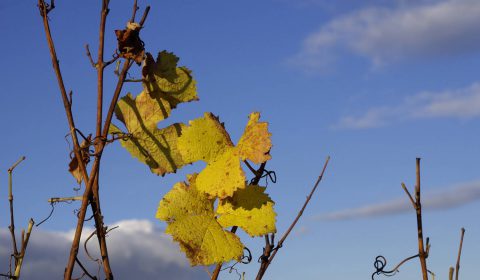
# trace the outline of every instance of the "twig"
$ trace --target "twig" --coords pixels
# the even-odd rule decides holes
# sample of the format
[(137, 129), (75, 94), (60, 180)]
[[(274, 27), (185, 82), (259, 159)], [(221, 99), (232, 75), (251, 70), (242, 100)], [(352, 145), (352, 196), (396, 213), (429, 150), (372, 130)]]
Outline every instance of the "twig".
[(118, 53), (114, 53), (116, 54), (112, 55), (112, 59), (108, 61), (107, 60), (104, 64), (104, 68), (105, 68), (117, 60), (119, 57)]
[(76, 256), (76, 261), (77, 263), (80, 267), (86, 276), (87, 275), (90, 279), (94, 280), (97, 280), (97, 277), (96, 276), (92, 276), (86, 269), (77, 257)]
[(49, 199), (48, 200), (49, 203), (67, 202), (72, 201), (80, 201), (84, 198), (81, 196), (75, 196), (73, 197), (61, 197), (63, 198), (57, 197), (53, 197)]
[[(99, 166), (99, 162), (105, 143), (99, 140), (95, 145), (97, 155), (89, 177), (86, 171), (85, 165), (81, 160), (79, 165), (82, 176), (86, 186), (82, 201), (82, 205), (79, 212), (76, 231), (72, 245), (71, 251), (64, 278), (70, 280), (75, 262), (75, 258), (78, 253), (78, 247), (85, 217), (86, 210), (92, 193), (92, 189)], [(54, 69), (56, 74), (64, 105), (74, 145), (74, 153), (78, 160), (82, 158), (70, 104), (68, 100), (53, 41), (50, 30), (49, 22), (47, 17), (48, 7), (44, 0), (39, 0), (39, 7), (43, 20), (45, 31)], [(99, 61), (97, 61), (98, 77), (99, 82), (98, 87), (99, 90), (97, 98), (97, 136), (102, 135), (104, 139), (107, 134), (111, 121), (114, 109), (119, 96), (128, 70), (132, 64), (130, 59), (126, 59), (123, 70), (120, 74), (112, 101), (103, 128), (103, 132), (101, 129), (101, 101), (103, 98), (103, 69), (105, 66), (103, 63), (103, 48), (104, 32), (100, 30), (99, 55)], [(108, 13), (108, 1), (104, 0), (102, 6), (102, 17), (100, 29), (104, 30), (105, 20)], [(111, 272), (109, 268), (108, 259), (104, 260), (104, 268), (106, 273), (107, 279), (112, 279)], [(99, 211), (95, 211), (96, 218), (96, 222), (100, 221), (97, 215), (101, 215)], [(106, 246), (101, 246), (101, 249), (106, 248)], [(107, 254), (102, 252), (102, 256)], [(99, 205), (98, 200), (95, 204)], [(147, 11), (144, 17), (146, 18)], [(100, 137), (95, 138), (100, 139)]]
[(15, 279), (19, 279), (22, 266), (26, 250), (29, 240), (34, 223), (33, 219), (30, 219), (27, 230), (26, 234), (25, 236), (23, 231), (22, 234), (22, 243), (21, 252), (16, 267), (14, 277), (15, 275)]
[(23, 156), (17, 160), (8, 170), (9, 173), (12, 173), (15, 168), (23, 161), (27, 158), (24, 156)]
[(137, 4), (137, 0), (134, 1), (132, 16), (130, 20), (130, 22), (133, 22), (131, 23), (135, 22), (136, 12), (137, 12), (139, 8)]
[(407, 195), (411, 202), (413, 207), (416, 209), (416, 204), (413, 198), (407, 188), (405, 184), (402, 181), (401, 185), (403, 189)]
[(148, 14), (150, 10), (150, 6), (147, 6), (145, 10), (144, 11), (143, 15), (139, 23), (139, 24), (142, 28), (147, 18)]
[[(416, 175), (415, 198), (415, 202), (416, 208), (415, 206), (417, 221), (417, 232), (418, 240), (419, 256), (422, 272), (423, 280), (428, 280), (428, 271), (426, 261), (427, 256), (429, 255), (425, 252), (424, 245), (423, 233), (422, 218), (421, 196), (421, 192), (420, 183), (421, 183), (420, 176), (420, 158), (416, 158)], [(429, 247), (427, 244), (427, 250)]]
[(88, 57), (91, 64), (93, 68), (97, 68), (97, 66), (95, 62), (94, 62), (90, 51), (89, 46), (88, 44), (85, 45), (86, 53), (87, 57)]
[(26, 156), (23, 156), (15, 162), (8, 170), (9, 180), (9, 193), (8, 197), (10, 209), (10, 226), (8, 227), (10, 231), (12, 240), (13, 251), (15, 260), (15, 265), (17, 265), (18, 257), (19, 256), (18, 249), (16, 241), (15, 232), (14, 212), (13, 199), (13, 174), (12, 176), (13, 171), (21, 162), (25, 160)]
[(260, 280), (262, 278), (279, 249), (282, 247), (284, 242), (299, 220), (312, 197), (314, 193), (322, 179), (325, 171), (328, 165), (330, 159), (329, 155), (326, 160), (320, 175), (302, 207), (297, 216), (290, 226), (278, 242), (276, 248), (272, 252), (271, 256), (266, 260), (262, 259), (262, 262), (256, 278), (256, 280)]
[(375, 259), (375, 263), (374, 261), (373, 266), (375, 266), (376, 271), (372, 274), (372, 280), (374, 279), (376, 274), (377, 275), (382, 274), (387, 276), (391, 276), (396, 275), (394, 274), (398, 272), (398, 270), (402, 265), (408, 261), (418, 257), (418, 254), (406, 258), (397, 264), (393, 269), (389, 270), (384, 270), (385, 266), (387, 266), (387, 261), (384, 256), (377, 256)]
[(462, 249), (464, 236), (465, 230), (464, 228), (461, 228), (461, 234), (460, 243), (459, 247), (457, 260), (456, 264), (455, 279), (456, 280), (458, 280), (458, 276), (460, 267), (460, 261)]
[(142, 82), (145, 80), (141, 79), (126, 79), (125, 82), (136, 82), (134, 83), (138, 82)]
[(84, 242), (84, 249), (87, 256), (90, 260), (94, 262), (98, 262), (99, 260), (98, 258), (96, 259), (93, 258), (90, 254), (88, 250), (88, 249), (87, 245), (89, 241), (97, 232), (97, 230), (94, 230), (86, 239)]
[(454, 268), (455, 267), (450, 267), (449, 270), (449, 280), (453, 280)]
[(251, 172), (255, 175), (257, 175), (257, 169), (256, 171), (246, 159), (244, 162), (245, 164)]
[[(74, 147), (74, 153), (77, 158), (78, 159), (82, 159), (80, 149), (80, 145), (77, 137), (74, 119), (72, 113), (71, 106), (64, 83), (63, 78), (61, 71), (50, 29), (49, 22), (47, 15), (54, 7), (53, 0), (50, 5), (46, 4), (44, 0), (39, 0), (38, 4), (41, 14), (43, 21), (46, 36), (48, 44), (51, 57), (52, 63), (57, 79), (58, 84), (60, 91), (69, 126)], [(84, 180), (86, 183), (88, 180), (88, 175), (84, 164), (79, 164), (81, 173)], [(82, 162), (81, 160), (78, 162)]]

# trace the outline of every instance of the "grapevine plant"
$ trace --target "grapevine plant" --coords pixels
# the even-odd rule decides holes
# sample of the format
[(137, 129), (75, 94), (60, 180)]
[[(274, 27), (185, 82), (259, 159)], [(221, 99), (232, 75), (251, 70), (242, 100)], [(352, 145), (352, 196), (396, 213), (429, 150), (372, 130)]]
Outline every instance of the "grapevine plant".
[(265, 187), (247, 184), (242, 162), (249, 161), (255, 164), (263, 164), (271, 158), (269, 152), (272, 146), (266, 122), (259, 122), (260, 114), (256, 112), (250, 114), (244, 133), (235, 146), (219, 117), (211, 113), (205, 113), (203, 117), (192, 120), (187, 124), (177, 123), (159, 129), (159, 123), (169, 117), (173, 110), (181, 103), (198, 100), (195, 81), (189, 68), (177, 66), (179, 58), (171, 52), (161, 51), (155, 61), (150, 53), (146, 53), (142, 73), (142, 92), (136, 96), (129, 93), (118, 101), (115, 111), (116, 118), (125, 126), (125, 132), (113, 123), (110, 127), (110, 133), (119, 138), (122, 145), (131, 155), (149, 167), (152, 173), (162, 176), (171, 173), (184, 166), (199, 161), (206, 162), (206, 167), (198, 173), (188, 175), (185, 182), (178, 182), (161, 200), (156, 214), (157, 218), (167, 223), (166, 233), (171, 234), (174, 240), (178, 242), (192, 265), (208, 265), (242, 259), (244, 246), (238, 237), (227, 228), (238, 227), (253, 237), (276, 233), (274, 203), (265, 192)]
[[(158, 52), (156, 58), (146, 50), (140, 34), (150, 9), (146, 7), (140, 21), (135, 20), (138, 7), (134, 0), (132, 15), (123, 29), (115, 31), (118, 45), (110, 60), (105, 60), (105, 29), (107, 17), (110, 11), (109, 0), (102, 0), (99, 29), (98, 56), (94, 61), (87, 43), (86, 50), (88, 59), (97, 73), (97, 109), (94, 135), (81, 132), (76, 126), (72, 108), (74, 91), (68, 91), (64, 82), (50, 27), (50, 14), (55, 7), (55, 1), (38, 0), (38, 7), (41, 15), (49, 50), (68, 122), (69, 132), (73, 145), (69, 170), (79, 184), (83, 183), (85, 187), (82, 197), (52, 198), (52, 202), (80, 200), (81, 204), (77, 216), (77, 223), (64, 276), (64, 280), (71, 280), (76, 263), (90, 279), (96, 279), (85, 269), (78, 257), (81, 236), (86, 218), (87, 208), (91, 208), (97, 237), (105, 279), (114, 280), (109, 258), (106, 239), (108, 230), (104, 224), (100, 203), (100, 164), (104, 149), (109, 144), (117, 140), (134, 157), (147, 166), (154, 174), (162, 176), (199, 161), (203, 161), (207, 166), (199, 172), (187, 175), (183, 181), (176, 183), (160, 201), (155, 217), (167, 223), (166, 231), (180, 246), (192, 265), (217, 265), (211, 276), (212, 280), (217, 279), (223, 263), (234, 260), (241, 261), (245, 247), (235, 233), (239, 228), (252, 237), (265, 237), (265, 243), (256, 280), (260, 280), (285, 240), (295, 226), (322, 178), (328, 163), (328, 157), (317, 181), (292, 224), (275, 244), (276, 218), (273, 201), (259, 184), (260, 178), (269, 174), (265, 169), (266, 162), (271, 159), (270, 152), (272, 145), (267, 123), (260, 121), (260, 112), (250, 113), (243, 135), (234, 143), (219, 118), (210, 112), (204, 113), (202, 117), (183, 123), (162, 126), (161, 121), (167, 119), (180, 104), (198, 100), (196, 83), (189, 68), (178, 66), (179, 58), (173, 53), (166, 51)], [(116, 64), (117, 82), (105, 115), (104, 74), (106, 68)], [(121, 94), (125, 82), (140, 82), (142, 89), (138, 94)], [(130, 69), (136, 64), (141, 67), (141, 79), (130, 79)], [(255, 177), (247, 184), (244, 166), (254, 173)], [(117, 120), (116, 124), (111, 122), (115, 116)], [(253, 165), (260, 165), (256, 170)]]

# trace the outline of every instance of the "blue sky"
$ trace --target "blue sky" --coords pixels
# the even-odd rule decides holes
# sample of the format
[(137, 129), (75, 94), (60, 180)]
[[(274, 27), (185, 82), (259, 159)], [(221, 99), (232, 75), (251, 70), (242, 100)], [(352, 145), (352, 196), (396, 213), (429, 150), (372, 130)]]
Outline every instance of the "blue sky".
[[(142, 35), (147, 50), (153, 53), (163, 50), (174, 51), (181, 59), (179, 63), (193, 69), (201, 101), (179, 106), (168, 123), (193, 119), (208, 111), (220, 116), (235, 142), (240, 137), (250, 112), (261, 111), (263, 120), (269, 122), (274, 146), (269, 168), (276, 171), (279, 182), (269, 185), (268, 192), (276, 202), (279, 234), (283, 233), (296, 214), (328, 155), (332, 157), (326, 176), (295, 232), (286, 243), (267, 273), (266, 279), (368, 279), (372, 273), (374, 257), (383, 253), (391, 265), (416, 252), (415, 214), (400, 186), (402, 181), (413, 189), (416, 157), (422, 157), (422, 179), (426, 209), (424, 214), (425, 234), (431, 238), (432, 247), (428, 265), (440, 279), (447, 279), (448, 267), (454, 265), (461, 226), (467, 228), (460, 275), (469, 280), (479, 273), (476, 264), (479, 243), (480, 177), (478, 173), (480, 158), (478, 120), (480, 116), (480, 28), (480, 2), (473, 0), (395, 0), (341, 1), (311, 0), (213, 1), (139, 1), (140, 6), (153, 5)], [(48, 214), (50, 207), (46, 201), (49, 197), (74, 195), (75, 182), (67, 171), (69, 147), (65, 139), (68, 129), (35, 1), (6, 1), (0, 3), (3, 55), (0, 125), (2, 129), (0, 167), (0, 196), (4, 198), (1, 208), (0, 228), (7, 227), (7, 168), (23, 154), (28, 158), (14, 173), (17, 228), (26, 225), (29, 216), (39, 221)], [(102, 166), (102, 206), (106, 222), (140, 230), (152, 244), (170, 244), (161, 232), (166, 226), (153, 218), (158, 202), (174, 183), (203, 166), (195, 165), (163, 178), (154, 175), (116, 144), (107, 148)], [(78, 127), (85, 132), (92, 132), (95, 118), (96, 75), (85, 56), (84, 45), (89, 43), (95, 56), (99, 13), (98, 1), (87, 0), (81, 5), (60, 1), (50, 16), (55, 41), (67, 88), (74, 92), (74, 111)], [(68, 253), (68, 232), (76, 226), (72, 215), (76, 205), (57, 205), (53, 218), (39, 228), (31, 250), (44, 253), (40, 246), (51, 234), (64, 236), (65, 241), (56, 252)], [(106, 53), (113, 53), (116, 41), (112, 30), (123, 28), (131, 13), (131, 1), (112, 1), (108, 25)], [(151, 243), (139, 244), (120, 228), (112, 246), (132, 242), (132, 246), (118, 251), (118, 268), (130, 263), (137, 276), (142, 262), (129, 262), (128, 254), (134, 259)], [(168, 254), (189, 279), (201, 279), (207, 274), (197, 271), (190, 274), (175, 246), (168, 248), (166, 256), (150, 252), (159, 263), (168, 263)], [(403, 267), (396, 279), (413, 279), (418, 276), (418, 262), (414, 261)], [(113, 90), (113, 69), (107, 69), (106, 96), (110, 97)], [(252, 280), (258, 264), (238, 267)], [(261, 244), (246, 237), (248, 246), (257, 256), (261, 251)], [(139, 93), (140, 85), (128, 84), (124, 92)], [(62, 274), (63, 259), (52, 258), (58, 266)], [(2, 249), (1, 263), (6, 264), (6, 251)], [(0, 231), (3, 247), (7, 245), (4, 233)], [(225, 274), (225, 279), (236, 279), (235, 275)], [(32, 253), (32, 266), (38, 262)], [(132, 77), (138, 77), (138, 71), (132, 71)]]

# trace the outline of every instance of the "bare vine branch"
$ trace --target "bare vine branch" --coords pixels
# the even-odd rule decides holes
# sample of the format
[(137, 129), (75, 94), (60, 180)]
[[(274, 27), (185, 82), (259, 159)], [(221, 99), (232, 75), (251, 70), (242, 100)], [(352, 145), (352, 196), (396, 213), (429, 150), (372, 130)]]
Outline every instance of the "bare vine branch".
[[(117, 85), (102, 129), (103, 93), (103, 78), (104, 68), (109, 64), (119, 58), (116, 55), (112, 60), (106, 63), (103, 61), (104, 46), (104, 41), (106, 18), (109, 12), (108, 5), (109, 0), (103, 0), (102, 5), (99, 36), (99, 41), (98, 58), (95, 64), (97, 69), (97, 115), (96, 128), (95, 159), (90, 174), (87, 173), (85, 163), (79, 160), (79, 166), (81, 174), (86, 186), (82, 200), (82, 204), (78, 214), (77, 226), (71, 250), (69, 260), (65, 272), (64, 279), (70, 280), (78, 251), (80, 238), (85, 218), (86, 208), (90, 202), (95, 220), (95, 224), (97, 229), (103, 229), (103, 224), (98, 193), (98, 177), (100, 160), (106, 141), (98, 141), (106, 138), (116, 104), (122, 89), (126, 75), (132, 64), (131, 59), (126, 59), (122, 70), (119, 74)], [(48, 5), (44, 0), (39, 0), (38, 6), (42, 17), (53, 66), (57, 78), (69, 124), (72, 139), (74, 146), (73, 151), (77, 159), (82, 159), (81, 152), (71, 109), (71, 102), (69, 102), (66, 92), (50, 29), (49, 22), (47, 15), (52, 10), (52, 4)], [(105, 272), (107, 279), (111, 280), (113, 277), (109, 263), (104, 231), (98, 230), (97, 235), (99, 240)], [(143, 24), (147, 17), (149, 8), (148, 6), (140, 23)]]
[(24, 155), (18, 160), (8, 169), (9, 179), (9, 193), (8, 197), (10, 208), (10, 223), (9, 228), (11, 236), (12, 242), (13, 252), (11, 255), (14, 260), (14, 272), (12, 275), (11, 264), (10, 262), (10, 269), (8, 275), (2, 274), (2, 276), (7, 276), (11, 280), (20, 278), (20, 274), (24, 258), (30, 236), (34, 223), (33, 219), (30, 218), (26, 234), (24, 229), (21, 232), (21, 240), (20, 249), (18, 249), (17, 244), (15, 232), (14, 206), (13, 201), (14, 201), (13, 190), (13, 171), (20, 163), (26, 159)]
[(460, 261), (462, 250), (464, 236), (465, 230), (464, 228), (461, 228), (461, 235), (459, 247), (457, 259), (456, 265), (455, 276), (455, 280), (458, 280), (459, 271), (460, 267)]
[[(256, 280), (262, 279), (265, 273), (278, 251), (282, 247), (284, 242), (299, 220), (317, 188), (323, 177), (330, 159), (329, 155), (326, 160), (320, 175), (319, 176), (309, 195), (307, 196), (306, 200), (301, 209), (298, 213), (295, 219), (274, 248), (271, 249), (271, 255), (267, 258), (261, 258), (262, 262), (257, 275)], [(266, 243), (269, 244), (268, 238), (266, 236)], [(272, 236), (272, 240), (269, 240), (273, 242), (273, 234)]]
[(13, 174), (12, 176), (13, 171), (20, 163), (26, 159), (26, 158), (27, 157), (23, 156), (15, 162), (8, 170), (9, 182), (9, 190), (8, 188), (9, 193), (8, 197), (10, 209), (10, 223), (9, 228), (8, 226), (11, 235), (13, 250), (13, 252), (15, 260), (15, 265), (17, 265), (19, 255), (18, 250), (15, 233), (15, 229), (14, 208), (13, 185)]
[(417, 221), (417, 234), (418, 238), (419, 256), (422, 272), (423, 280), (428, 280), (428, 271), (426, 262), (426, 258), (428, 258), (428, 253), (429, 249), (428, 238), (427, 239), (427, 251), (425, 251), (424, 244), (423, 234), (422, 217), (421, 194), (420, 181), (420, 158), (416, 158), (416, 175), (415, 198), (415, 202), (416, 208), (415, 206)]

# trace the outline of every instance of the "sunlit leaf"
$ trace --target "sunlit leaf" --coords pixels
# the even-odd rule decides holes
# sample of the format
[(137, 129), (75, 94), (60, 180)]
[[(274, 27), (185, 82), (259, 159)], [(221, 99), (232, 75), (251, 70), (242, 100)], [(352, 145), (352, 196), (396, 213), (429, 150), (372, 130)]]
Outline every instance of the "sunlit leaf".
[(232, 233), (225, 231), (215, 218), (212, 201), (204, 194), (196, 189), (195, 184), (196, 175), (189, 177), (190, 185), (184, 183), (176, 184), (160, 203), (157, 213), (157, 218), (168, 222), (166, 233), (171, 234), (174, 240), (179, 243), (181, 248), (186, 254), (192, 265), (210, 265), (215, 263), (226, 262), (233, 260), (239, 260), (243, 254), (243, 246), (238, 237)]
[(209, 161), (205, 169), (202, 170), (198, 176), (197, 181), (197, 188), (211, 197), (225, 198), (232, 196), (235, 191), (245, 187), (246, 178), (241, 166), (240, 160), (235, 148), (229, 147), (224, 153), (218, 156), (213, 160)]
[(183, 131), (182, 136), (179, 140), (178, 146), (185, 160), (193, 162), (202, 160), (208, 163), (226, 151), (229, 147), (233, 147), (233, 144), (228, 134), (222, 124), (220, 123), (218, 118), (211, 113), (205, 113), (203, 118), (200, 118), (190, 121), (188, 126)]
[(260, 114), (261, 113), (255, 112), (249, 115), (249, 120), (244, 132), (237, 145), (238, 151), (239, 149), (239, 154), (242, 160), (248, 159), (257, 164), (263, 163), (272, 157), (268, 154), (272, 146), (271, 139), (270, 140), (271, 135), (268, 131), (268, 123), (264, 122), (259, 122)]
[(264, 193), (265, 189), (266, 188), (258, 186), (252, 185), (243, 189), (237, 190), (232, 197), (222, 200), (219, 205), (216, 213), (220, 215), (217, 221), (224, 227), (237, 226), (241, 228), (251, 236), (261, 236), (270, 233), (275, 233), (276, 231), (275, 220), (276, 214), (273, 208), (274, 203), (267, 194)]
[(197, 174), (189, 176), (189, 183), (181, 182), (174, 185), (170, 192), (169, 192), (162, 198), (157, 211), (156, 218), (164, 221), (171, 222), (178, 220), (187, 215), (197, 215), (201, 214), (210, 215), (213, 211), (213, 200), (208, 199), (206, 195), (202, 192), (197, 190), (196, 185), (196, 180)]

